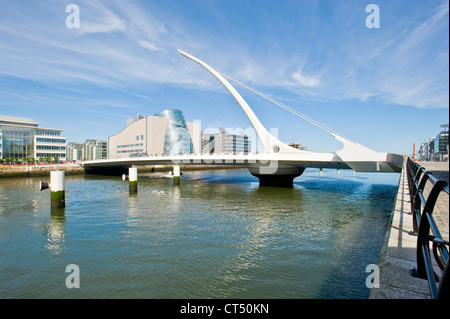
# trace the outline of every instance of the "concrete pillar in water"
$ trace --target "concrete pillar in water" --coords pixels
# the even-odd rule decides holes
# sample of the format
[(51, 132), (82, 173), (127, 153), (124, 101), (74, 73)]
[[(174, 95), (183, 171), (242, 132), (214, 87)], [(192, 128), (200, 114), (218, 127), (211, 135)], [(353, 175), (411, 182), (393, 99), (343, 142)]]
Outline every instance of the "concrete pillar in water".
[(173, 177), (174, 185), (180, 185), (180, 166), (177, 165), (173, 167)]
[(265, 167), (259, 167), (257, 165), (248, 167), (250, 173), (254, 176), (258, 177), (260, 186), (283, 187), (293, 187), (293, 180), (304, 172), (305, 168), (303, 167), (295, 167), (283, 166), (279, 165), (275, 168), (270, 168), (270, 166), (268, 170), (265, 170)]
[(63, 171), (51, 171), (50, 174), (50, 182), (49, 187), (50, 185), (51, 199), (51, 207), (54, 208), (64, 208), (65, 206), (65, 172)]
[(138, 189), (137, 184), (138, 177), (137, 168), (129, 168), (129, 192), (130, 194), (134, 194), (137, 193)]

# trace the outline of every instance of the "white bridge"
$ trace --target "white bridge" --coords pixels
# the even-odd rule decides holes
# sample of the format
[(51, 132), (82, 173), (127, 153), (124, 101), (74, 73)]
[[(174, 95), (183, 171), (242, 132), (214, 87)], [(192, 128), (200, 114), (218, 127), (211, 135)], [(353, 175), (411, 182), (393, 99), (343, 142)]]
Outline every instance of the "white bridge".
[[(269, 133), (256, 116), (245, 100), (227, 80), (227, 76), (219, 72), (200, 60), (186, 53), (179, 50), (181, 55), (197, 63), (207, 70), (221, 82), (237, 102), (244, 112), (255, 130), (259, 140), (264, 148), (264, 152), (258, 154), (240, 155), (198, 155), (194, 154), (177, 156), (157, 156), (87, 161), (81, 163), (87, 172), (110, 171), (129, 168), (134, 165), (246, 165), (251, 174), (258, 177), (261, 185), (284, 186), (292, 186), (294, 178), (301, 175), (306, 168), (318, 168), (351, 169), (357, 172), (401, 172), (403, 161), (403, 156), (397, 154), (378, 152), (359, 144), (308, 119), (303, 118), (330, 134), (344, 145), (339, 151), (327, 153), (312, 152), (293, 148), (282, 142)], [(293, 110), (283, 105), (279, 105), (295, 114)]]

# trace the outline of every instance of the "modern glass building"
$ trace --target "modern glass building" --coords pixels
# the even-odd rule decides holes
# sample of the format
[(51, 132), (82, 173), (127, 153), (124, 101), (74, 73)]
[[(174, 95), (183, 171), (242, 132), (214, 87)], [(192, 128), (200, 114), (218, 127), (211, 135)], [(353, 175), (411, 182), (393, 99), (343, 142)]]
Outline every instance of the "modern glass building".
[(33, 158), (38, 161), (41, 158), (51, 157), (52, 159), (57, 158), (64, 161), (66, 157), (66, 138), (61, 135), (63, 130), (57, 129), (50, 129), (38, 128), (39, 124), (35, 123), (33, 119), (5, 116), (0, 116), (0, 159), (15, 158), (19, 159), (28, 158)]
[(181, 111), (176, 109), (167, 109), (155, 114), (154, 116), (166, 118), (170, 120), (166, 129), (164, 144), (164, 155), (178, 155), (189, 154), (193, 153), (193, 147), (192, 142), (186, 123), (185, 119)]
[(165, 156), (191, 154), (200, 154), (201, 150), (201, 137), (200, 124), (186, 121), (181, 111), (174, 109), (166, 109), (152, 116), (145, 117), (137, 114), (136, 118), (127, 120), (127, 126), (120, 132), (112, 136), (108, 136), (108, 149), (107, 151), (109, 159), (151, 156)]

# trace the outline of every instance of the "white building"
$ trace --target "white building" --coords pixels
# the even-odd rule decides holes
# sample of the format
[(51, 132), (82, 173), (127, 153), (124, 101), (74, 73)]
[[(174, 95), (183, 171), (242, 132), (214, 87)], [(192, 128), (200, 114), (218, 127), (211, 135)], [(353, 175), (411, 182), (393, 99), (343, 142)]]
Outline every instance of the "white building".
[(242, 132), (238, 134), (227, 133), (225, 129), (221, 128), (219, 133), (214, 134), (210, 134), (202, 133), (202, 153), (205, 154), (247, 154), (251, 152), (251, 141), (249, 137)]
[(71, 162), (74, 161), (79, 161), (83, 160), (82, 154), (83, 154), (84, 145), (85, 144), (81, 143), (70, 142), (69, 144), (68, 142), (66, 154), (67, 154), (67, 161)]
[(33, 119), (7, 116), (0, 116), (0, 158), (4, 159), (7, 158), (34, 158), (35, 160), (44, 159), (49, 157), (53, 159), (57, 158), (62, 161), (66, 161), (66, 138), (62, 136), (62, 129), (40, 128), (39, 124), (35, 123)]
[(94, 160), (107, 159), (107, 142), (93, 139), (88, 139), (83, 143), (78, 143), (72, 142), (67, 145), (67, 161)]
[(296, 149), (303, 150), (307, 150), (307, 147), (297, 142), (295, 143), (290, 143), (287, 145)]
[(186, 122), (181, 111), (171, 109), (162, 111), (152, 116), (143, 117), (139, 115), (135, 118), (127, 121), (127, 126), (120, 132), (108, 138), (108, 159), (144, 156), (184, 155), (185, 154), (199, 154), (201, 150), (201, 139), (200, 124), (196, 123)]
[(106, 159), (108, 158), (107, 153), (107, 142), (93, 139), (87, 139), (85, 142), (83, 151), (82, 155), (83, 159), (88, 160), (93, 160)]

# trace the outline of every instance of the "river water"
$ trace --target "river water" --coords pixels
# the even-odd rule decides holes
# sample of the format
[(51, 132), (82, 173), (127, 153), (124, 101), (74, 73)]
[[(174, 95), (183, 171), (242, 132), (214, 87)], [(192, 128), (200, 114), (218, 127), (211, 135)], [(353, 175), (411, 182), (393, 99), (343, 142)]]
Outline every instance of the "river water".
[[(47, 182), (49, 178), (0, 179), (0, 298), (296, 298), (330, 299), (367, 298), (371, 290), (366, 287), (367, 266), (378, 262), (399, 179), (399, 174), (379, 173), (353, 173), (349, 171), (324, 170), (310, 169), (294, 180), (294, 188), (259, 187), (258, 180), (245, 169), (184, 172), (180, 186), (173, 186), (173, 181), (157, 173), (139, 175), (138, 195), (129, 195), (127, 182), (123, 182), (120, 177), (80, 176), (66, 176), (66, 209), (50, 210), (50, 190), (38, 191), (39, 179)], [(65, 268), (73, 264), (78, 266), (80, 288), (67, 289), (66, 278), (75, 275)]]

